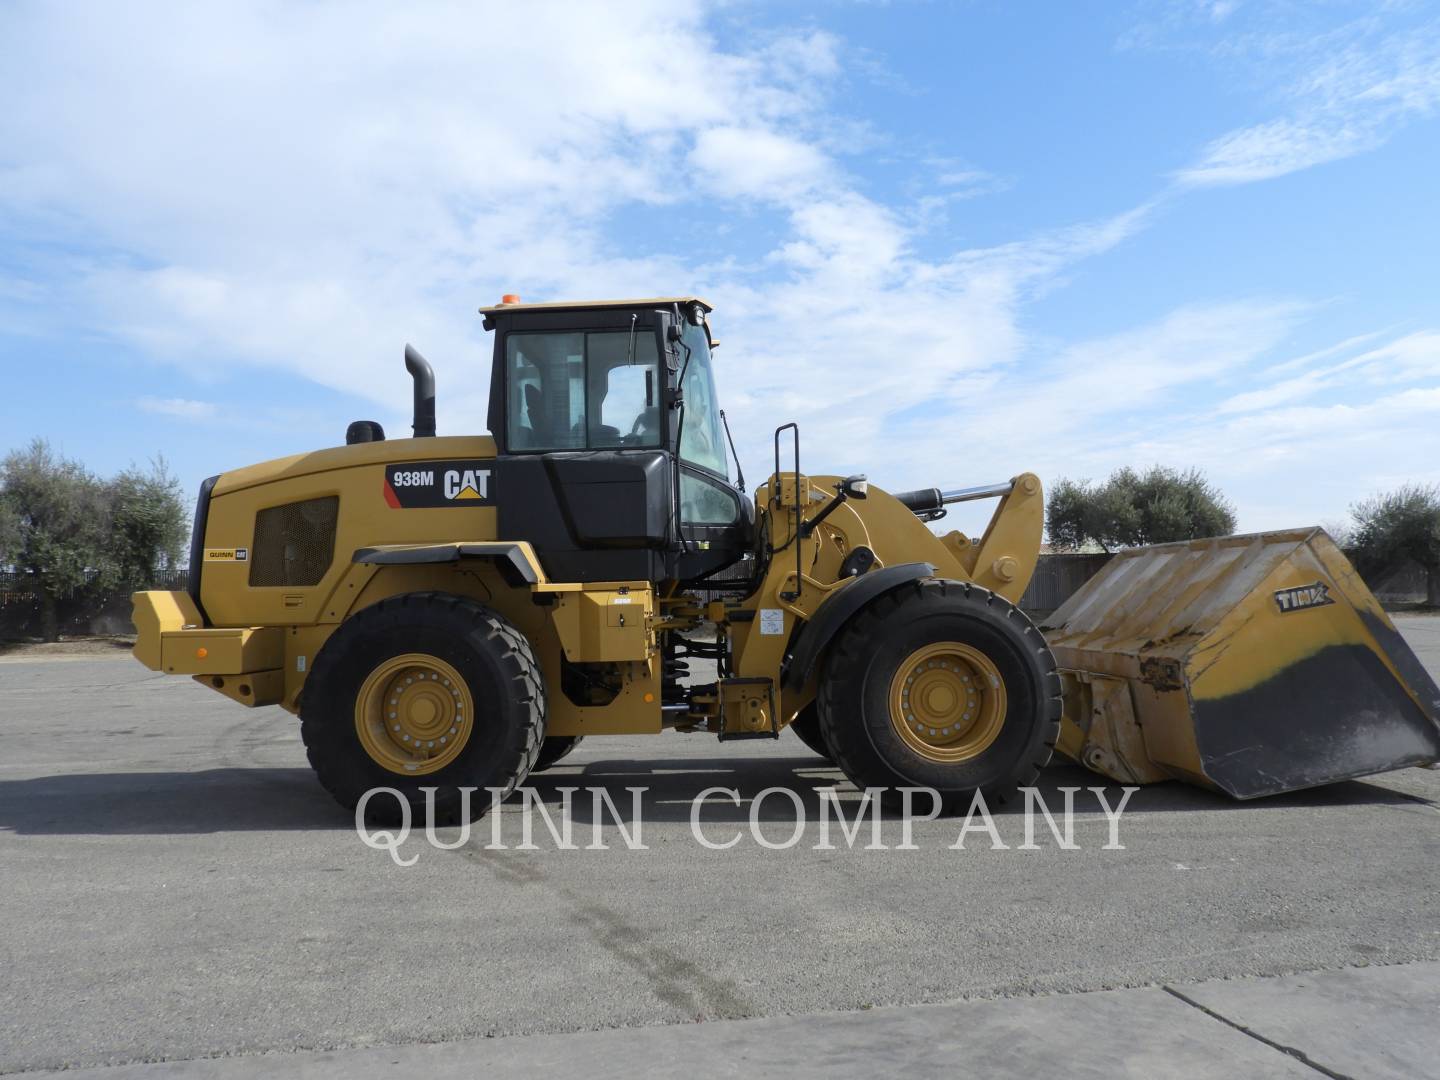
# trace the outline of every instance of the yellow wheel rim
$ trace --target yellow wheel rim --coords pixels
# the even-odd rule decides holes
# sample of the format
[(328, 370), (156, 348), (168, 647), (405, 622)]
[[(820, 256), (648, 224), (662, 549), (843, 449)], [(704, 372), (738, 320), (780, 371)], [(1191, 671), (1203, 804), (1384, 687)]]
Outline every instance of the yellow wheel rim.
[(961, 642), (934, 642), (915, 651), (903, 660), (892, 680), (889, 696), (891, 725), (907, 745), (925, 759), (939, 763), (954, 763), (976, 757), (994, 742), (1004, 724), (1007, 709), (1005, 687), (997, 667), (983, 652)]
[(355, 702), (355, 726), (360, 742), (371, 759), (389, 771), (405, 775), (421, 775), (436, 772), (455, 760), (469, 740), (474, 725), (474, 705), (468, 686), (454, 667), (434, 656), (416, 653), (393, 657), (374, 669), (361, 687)]

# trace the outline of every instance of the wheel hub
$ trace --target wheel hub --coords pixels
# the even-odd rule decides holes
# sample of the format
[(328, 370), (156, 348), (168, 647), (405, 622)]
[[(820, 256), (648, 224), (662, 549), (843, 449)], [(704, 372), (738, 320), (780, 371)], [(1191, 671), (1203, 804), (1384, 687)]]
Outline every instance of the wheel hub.
[(473, 704), (466, 682), (449, 663), (427, 654), (407, 654), (386, 660), (370, 674), (357, 695), (355, 709), (356, 731), (368, 756), (389, 771), (410, 775), (432, 773), (456, 759), (470, 737), (473, 725)]
[(914, 651), (901, 662), (892, 680), (890, 691), (890, 716), (892, 725), (905, 743), (927, 760), (951, 763), (975, 757), (993, 743), (1003, 725), (1006, 709), (1005, 687), (995, 664), (980, 650), (960, 642), (936, 642)]

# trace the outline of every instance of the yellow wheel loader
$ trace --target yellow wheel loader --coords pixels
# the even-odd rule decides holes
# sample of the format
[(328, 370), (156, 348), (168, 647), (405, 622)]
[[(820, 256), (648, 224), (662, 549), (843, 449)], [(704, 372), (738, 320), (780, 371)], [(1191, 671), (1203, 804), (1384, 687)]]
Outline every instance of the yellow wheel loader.
[[(481, 313), (494, 338), (487, 435), (436, 436), (432, 368), (407, 346), (414, 393), (414, 437), (388, 440), (374, 421), (352, 423), (344, 445), (230, 471), (204, 481), (197, 506), (187, 591), (135, 594), (136, 656), (153, 670), (187, 675), (246, 706), (279, 705), (299, 715), (308, 756), (323, 786), (352, 810), (368, 789), (391, 787), (420, 807), (432, 787), (441, 820), (457, 819), (463, 788), (508, 790), (564, 756), (582, 737), (679, 731), (730, 739), (776, 739), (787, 726), (863, 788), (931, 787), (952, 803), (980, 791), (993, 801), (1032, 781), (1055, 749), (1125, 783), (1177, 778), (1245, 798), (1357, 776), (1440, 757), (1440, 693), (1339, 551), (1318, 529), (1166, 546), (1122, 553), (1040, 628), (1016, 606), (1036, 565), (1044, 521), (1042, 485), (1033, 474), (960, 490), (881, 491), (862, 478), (803, 474), (797, 425), (776, 429), (773, 474), (747, 498), (714, 386), (708, 303), (693, 297), (529, 305), (509, 296)], [(952, 503), (996, 499), (992, 519), (980, 537), (931, 530)], [(691, 677), (690, 660), (711, 664), (714, 678)]]

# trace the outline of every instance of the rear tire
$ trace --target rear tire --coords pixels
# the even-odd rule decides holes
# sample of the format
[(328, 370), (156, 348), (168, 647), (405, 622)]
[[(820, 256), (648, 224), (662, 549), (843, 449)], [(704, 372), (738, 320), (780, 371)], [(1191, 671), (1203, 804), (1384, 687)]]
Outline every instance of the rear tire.
[(1013, 798), (1018, 787), (1031, 784), (1050, 757), (1058, 735), (1061, 712), (1061, 686), (1054, 659), (1038, 629), (1017, 607), (998, 595), (970, 583), (927, 578), (882, 596), (856, 616), (843, 632), (827, 659), (816, 704), (826, 744), (844, 773), (859, 787), (929, 787), (939, 792), (948, 810), (980, 791), (992, 807)]
[[(414, 820), (424, 822), (425, 787), (435, 787), (435, 824), (456, 824), (463, 814), (461, 787), (471, 787), (468, 817), (473, 820), (490, 808), (489, 787), (511, 792), (533, 768), (544, 736), (546, 709), (545, 684), (528, 640), (499, 614), (465, 597), (434, 592), (405, 594), (384, 600), (353, 615), (332, 635), (316, 657), (301, 699), (301, 736), (319, 781), (343, 807), (353, 811), (366, 792), (382, 786), (398, 790), (410, 806)], [(403, 813), (392, 796), (376, 795), (366, 805), (366, 819), (378, 824), (399, 822)]]
[(812, 702), (803, 708), (789, 727), (808, 748), (833, 765), (833, 758), (825, 744), (824, 737), (821, 727), (816, 704)]
[(554, 765), (567, 756), (583, 741), (584, 736), (547, 736), (543, 741), (537, 760), (530, 772), (537, 772)]

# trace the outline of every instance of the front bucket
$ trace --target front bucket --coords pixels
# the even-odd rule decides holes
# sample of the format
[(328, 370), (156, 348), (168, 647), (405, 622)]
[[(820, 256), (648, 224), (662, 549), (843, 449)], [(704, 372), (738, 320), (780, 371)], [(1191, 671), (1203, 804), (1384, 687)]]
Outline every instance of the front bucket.
[(1120, 552), (1041, 626), (1062, 670), (1065, 706), (1059, 750), (1113, 780), (1142, 783), (1172, 778), (1212, 788), (1243, 800), (1440, 760), (1440, 690), (1340, 550), (1322, 529), (1313, 528), (1162, 545)]

